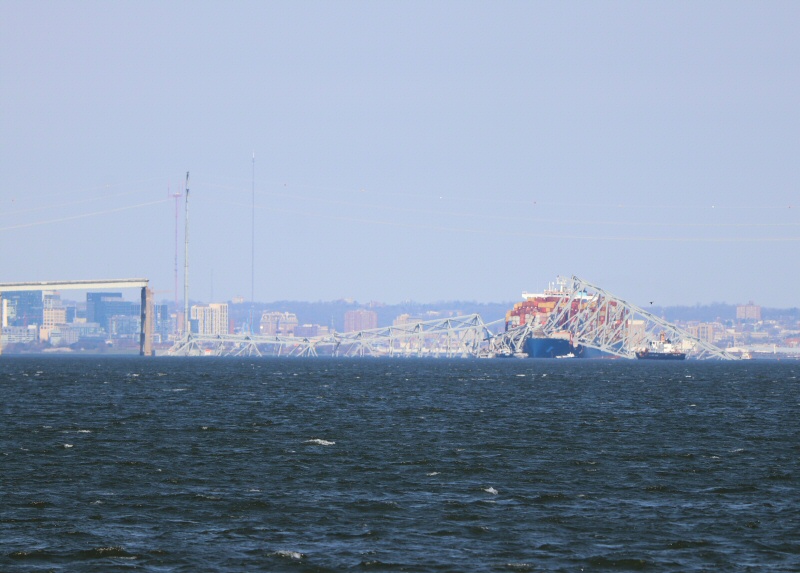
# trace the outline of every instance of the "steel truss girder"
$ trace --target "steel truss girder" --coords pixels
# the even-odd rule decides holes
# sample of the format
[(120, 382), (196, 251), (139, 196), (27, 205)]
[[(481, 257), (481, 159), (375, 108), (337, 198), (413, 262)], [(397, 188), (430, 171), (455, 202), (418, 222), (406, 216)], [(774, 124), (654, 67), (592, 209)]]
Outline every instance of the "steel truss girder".
[(524, 344), (526, 339), (533, 335), (534, 329), (534, 325), (529, 322), (524, 325), (510, 329), (500, 334), (496, 335), (490, 340), (489, 347), (489, 354), (497, 356), (508, 356), (519, 355), (524, 352)]
[(242, 334), (208, 335), (191, 334), (176, 342), (170, 350), (168, 355), (187, 356), (207, 355), (228, 356), (317, 356), (321, 353), (337, 356), (431, 356), (436, 357), (485, 356), (493, 334), (489, 328), (498, 325), (501, 321), (485, 323), (478, 314), (464, 316), (417, 322), (408, 324), (346, 333), (335, 333), (319, 337), (263, 336)]

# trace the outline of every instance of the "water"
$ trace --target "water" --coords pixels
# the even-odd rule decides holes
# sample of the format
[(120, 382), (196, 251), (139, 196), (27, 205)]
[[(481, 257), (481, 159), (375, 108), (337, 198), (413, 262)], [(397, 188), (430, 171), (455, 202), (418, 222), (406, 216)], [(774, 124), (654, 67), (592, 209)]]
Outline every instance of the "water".
[(615, 361), (292, 359), (174, 359), (3, 357), (0, 361), (0, 571), (569, 571), (592, 570), (701, 571), (800, 571), (800, 364), (783, 362), (693, 363), (670, 364)]

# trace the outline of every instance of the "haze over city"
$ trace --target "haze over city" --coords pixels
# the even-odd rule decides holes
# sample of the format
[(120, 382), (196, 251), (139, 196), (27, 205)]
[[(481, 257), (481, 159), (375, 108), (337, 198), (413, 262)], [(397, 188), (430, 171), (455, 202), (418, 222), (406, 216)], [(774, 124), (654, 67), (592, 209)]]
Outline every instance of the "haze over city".
[[(607, 3), (451, 2), (24, 3), (3, 1), (0, 27), (0, 254), (3, 282), (132, 277), (149, 277), (157, 298), (173, 298), (175, 259), (175, 198), (190, 171), (191, 298), (199, 300), (255, 300), (517, 301), (522, 290), (539, 291), (558, 276), (575, 274), (637, 304), (756, 303), (769, 307), (799, 306), (800, 176), (796, 164), (800, 149), (800, 39), (796, 32), (800, 6), (793, 2)], [(183, 202), (178, 199), (179, 275), (183, 272)], [(251, 285), (251, 249), (254, 234), (255, 275)]]

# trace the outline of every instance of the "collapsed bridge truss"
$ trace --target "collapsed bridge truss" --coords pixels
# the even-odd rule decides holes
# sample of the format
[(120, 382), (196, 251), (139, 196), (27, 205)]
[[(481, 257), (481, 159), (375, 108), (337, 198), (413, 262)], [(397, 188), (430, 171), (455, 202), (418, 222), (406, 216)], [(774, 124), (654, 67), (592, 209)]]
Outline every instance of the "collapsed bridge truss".
[(409, 323), (401, 325), (346, 333), (335, 333), (318, 337), (266, 336), (241, 334), (237, 335), (206, 335), (190, 334), (177, 342), (169, 352), (170, 355), (185, 356), (213, 355), (220, 356), (317, 356), (322, 355), (347, 357), (358, 356), (459, 357), (481, 356), (488, 354), (488, 342), (493, 336), (491, 329), (500, 327), (502, 321), (485, 323), (477, 313), (465, 316)]
[(312, 356), (483, 357), (524, 355), (525, 341), (531, 337), (569, 338), (574, 346), (589, 347), (620, 358), (635, 358), (636, 351), (659, 339), (667, 339), (693, 359), (735, 359), (733, 355), (600, 288), (574, 276), (569, 279), (560, 279), (559, 300), (545, 320), (538, 319), (503, 331), (503, 319), (487, 323), (477, 314), (346, 333), (334, 333), (318, 337), (268, 336), (241, 334), (211, 335), (187, 334), (172, 347), (168, 354), (179, 356)]
[(736, 359), (733, 355), (648, 312), (641, 308), (611, 294), (599, 287), (574, 276), (569, 279), (559, 278), (559, 300), (544, 321), (535, 320), (511, 329), (493, 338), (489, 343), (492, 354), (511, 355), (523, 353), (525, 340), (530, 337), (569, 337), (573, 345), (592, 348), (617, 357), (634, 359), (637, 351), (647, 347), (652, 342), (665, 339), (692, 359)]

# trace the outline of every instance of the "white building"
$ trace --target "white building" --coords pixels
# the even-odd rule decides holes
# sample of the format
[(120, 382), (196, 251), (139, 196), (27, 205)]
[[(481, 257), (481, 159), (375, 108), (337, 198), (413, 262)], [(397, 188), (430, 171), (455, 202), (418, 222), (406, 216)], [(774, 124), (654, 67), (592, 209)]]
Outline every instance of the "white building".
[(229, 334), (228, 304), (224, 303), (212, 303), (206, 306), (204, 305), (198, 305), (192, 306), (190, 311), (191, 325), (191, 332), (202, 335), (208, 335)]
[(66, 324), (66, 310), (63, 305), (58, 293), (43, 292), (43, 316), (39, 338), (43, 341), (48, 341), (50, 337), (50, 333), (59, 326)]

